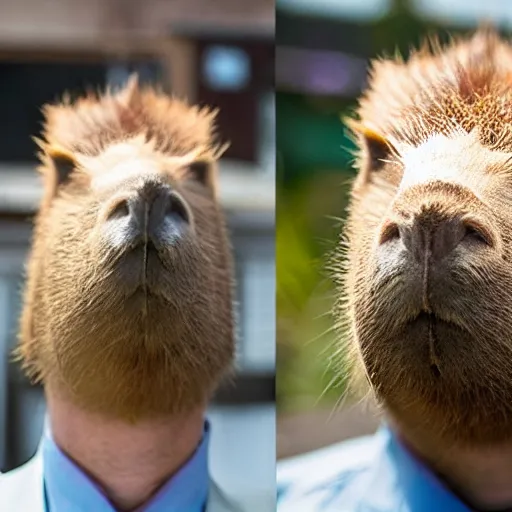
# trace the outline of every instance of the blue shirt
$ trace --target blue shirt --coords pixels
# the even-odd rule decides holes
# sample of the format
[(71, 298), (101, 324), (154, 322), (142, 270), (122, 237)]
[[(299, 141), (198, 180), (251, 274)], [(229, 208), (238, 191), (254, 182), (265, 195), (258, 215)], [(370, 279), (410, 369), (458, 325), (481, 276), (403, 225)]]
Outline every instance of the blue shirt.
[(375, 435), (345, 442), (308, 454), (293, 458), (278, 465), (278, 512), (470, 512), (469, 508), (464, 504), (428, 469), (404, 446), (388, 428), (384, 427)]
[[(44, 435), (42, 443), (43, 469), (46, 503), (46, 512), (115, 512), (115, 509), (95, 483), (57, 446), (48, 430)], [(141, 512), (203, 512), (205, 508), (209, 486), (208, 463), (209, 425), (205, 422), (205, 429), (202, 441), (193, 455), (180, 471), (171, 478), (146, 505), (136, 511)]]

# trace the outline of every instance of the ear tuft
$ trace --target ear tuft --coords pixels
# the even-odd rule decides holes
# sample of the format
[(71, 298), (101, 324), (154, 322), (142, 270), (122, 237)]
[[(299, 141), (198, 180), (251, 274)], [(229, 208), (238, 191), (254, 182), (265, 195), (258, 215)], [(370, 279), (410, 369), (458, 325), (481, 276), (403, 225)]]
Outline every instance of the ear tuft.
[(125, 85), (121, 89), (116, 95), (117, 102), (126, 108), (131, 105), (139, 90), (139, 78), (137, 73), (131, 73)]
[(76, 159), (72, 152), (56, 144), (52, 144), (45, 147), (44, 150), (52, 163), (55, 170), (57, 186), (63, 185), (68, 181), (71, 174), (77, 165)]
[(344, 118), (343, 120), (348, 127), (358, 138), (363, 152), (364, 166), (368, 171), (378, 171), (385, 165), (385, 161), (389, 159), (393, 154), (398, 154), (397, 150), (389, 140), (377, 131), (366, 125), (360, 122), (350, 118)]

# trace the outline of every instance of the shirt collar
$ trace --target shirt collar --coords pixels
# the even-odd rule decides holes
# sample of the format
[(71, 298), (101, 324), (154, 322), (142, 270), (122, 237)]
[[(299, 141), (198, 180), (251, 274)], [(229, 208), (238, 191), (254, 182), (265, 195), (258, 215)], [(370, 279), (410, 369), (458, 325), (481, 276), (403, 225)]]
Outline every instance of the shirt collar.
[[(97, 485), (58, 447), (51, 435), (50, 430), (46, 429), (42, 443), (43, 471), (46, 502), (46, 512), (81, 512), (94, 510), (96, 512), (115, 512), (114, 508)], [(148, 503), (136, 511), (138, 512), (203, 512), (206, 503), (209, 485), (208, 464), (208, 449), (210, 433), (210, 425), (206, 420), (202, 440), (193, 455), (188, 461), (158, 492)]]
[(453, 494), (425, 464), (412, 454), (388, 427), (383, 427), (378, 434), (382, 441), (382, 448), (365, 479), (364, 485), (368, 492), (360, 512), (364, 510), (404, 512), (430, 512), (434, 509), (438, 512), (470, 512), (470, 509)]

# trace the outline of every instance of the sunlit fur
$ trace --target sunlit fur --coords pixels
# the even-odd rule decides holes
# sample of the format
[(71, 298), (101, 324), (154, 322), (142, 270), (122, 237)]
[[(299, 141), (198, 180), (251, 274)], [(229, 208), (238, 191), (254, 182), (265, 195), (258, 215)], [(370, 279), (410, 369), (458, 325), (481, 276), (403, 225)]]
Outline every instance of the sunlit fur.
[[(115, 94), (109, 92), (45, 107), (46, 121), (41, 148), (44, 195), (35, 223), (33, 244), (28, 264), (18, 353), (29, 376), (65, 394), (83, 408), (130, 421), (184, 411), (205, 403), (231, 365), (234, 347), (232, 259), (222, 213), (216, 198), (216, 162), (224, 148), (215, 141), (213, 112), (188, 105), (150, 88), (142, 89), (133, 78), (124, 89)], [(158, 276), (151, 276), (159, 283), (156, 291), (143, 286), (143, 296), (134, 297), (126, 283), (119, 285), (118, 264), (127, 248), (110, 246), (102, 235), (102, 214), (112, 197), (147, 180), (150, 169), (154, 179), (169, 186), (183, 198), (193, 217), (193, 226), (178, 244), (171, 246), (161, 254), (162, 268)], [(135, 167), (124, 182), (122, 176), (110, 183), (110, 172), (124, 157), (129, 165), (133, 158), (140, 158), (140, 168)], [(54, 162), (67, 158), (74, 169), (69, 180), (59, 186)], [(197, 158), (208, 162), (208, 176), (200, 181), (189, 171)]]
[[(409, 429), (444, 439), (448, 443), (473, 444), (503, 441), (512, 437), (512, 224), (512, 46), (489, 30), (480, 30), (472, 38), (453, 41), (445, 48), (434, 42), (412, 55), (407, 63), (400, 60), (379, 60), (373, 64), (369, 85), (359, 104), (355, 131), (360, 150), (357, 159), (358, 175), (353, 184), (346, 230), (340, 241), (334, 266), (339, 293), (335, 314), (349, 350), (356, 365), (355, 380), (368, 381), (386, 410)], [(383, 251), (377, 245), (386, 221), (404, 212), (424, 214), (427, 222), (457, 214), (469, 215), (486, 224), (493, 247), (457, 251), (443, 262), (446, 278), (441, 282), (425, 284), (429, 305), (420, 304), (415, 291), (408, 286), (410, 268), (393, 266), (392, 272), (384, 272)], [(387, 141), (389, 152), (377, 170), (369, 154), (368, 138), (373, 136)], [(425, 308), (431, 308), (444, 323), (440, 326), (406, 327)], [(437, 178), (430, 181), (419, 175), (426, 169), (438, 176), (445, 174), (448, 181)], [(404, 173), (412, 185), (404, 186)]]

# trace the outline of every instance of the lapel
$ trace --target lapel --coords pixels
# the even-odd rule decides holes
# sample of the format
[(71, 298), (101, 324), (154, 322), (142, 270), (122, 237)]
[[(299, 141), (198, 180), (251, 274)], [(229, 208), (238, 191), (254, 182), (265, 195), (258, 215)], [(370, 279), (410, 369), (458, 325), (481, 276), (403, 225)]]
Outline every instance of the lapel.
[(206, 507), (205, 512), (244, 512), (243, 508), (236, 504), (226, 497), (224, 493), (217, 485), (213, 480), (210, 480), (210, 486), (207, 504)]
[[(35, 456), (22, 466), (14, 470), (0, 476), (0, 511), (19, 512), (45, 512), (43, 480), (43, 475), (42, 452), (40, 446)], [(206, 512), (243, 512), (243, 508), (231, 501), (213, 480), (210, 480), (210, 487), (208, 499), (206, 507)]]
[(42, 462), (41, 451), (39, 448), (36, 455), (26, 463), (20, 467), (5, 474), (0, 475), (0, 510), (12, 512), (45, 512)]

